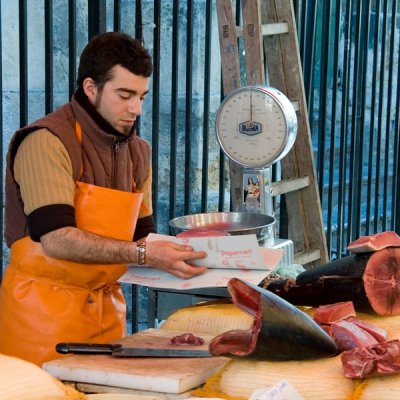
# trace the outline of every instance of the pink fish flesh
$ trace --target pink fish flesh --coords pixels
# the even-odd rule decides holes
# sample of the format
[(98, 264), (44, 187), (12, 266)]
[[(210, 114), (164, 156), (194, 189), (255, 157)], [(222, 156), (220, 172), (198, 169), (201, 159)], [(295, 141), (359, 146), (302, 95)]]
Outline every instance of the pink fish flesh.
[(353, 253), (357, 253), (372, 252), (381, 250), (388, 247), (400, 247), (400, 236), (398, 236), (396, 232), (392, 231), (385, 231), (387, 232), (377, 233), (373, 235), (366, 236), (362, 236), (358, 239), (348, 244), (347, 248), (349, 252)]

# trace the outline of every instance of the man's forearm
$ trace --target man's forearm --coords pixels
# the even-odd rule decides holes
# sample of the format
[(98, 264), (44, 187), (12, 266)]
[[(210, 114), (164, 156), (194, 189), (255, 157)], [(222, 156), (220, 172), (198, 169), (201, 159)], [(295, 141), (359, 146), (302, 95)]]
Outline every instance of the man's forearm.
[(49, 256), (70, 261), (85, 263), (99, 263), (103, 264), (122, 263), (132, 263), (136, 262), (136, 244), (128, 241), (123, 241), (104, 237), (73, 227), (66, 227), (47, 233), (41, 237), (41, 243), (46, 254)]
[[(137, 251), (137, 245), (135, 242), (123, 241), (100, 236), (74, 227), (64, 227), (45, 234), (41, 236), (41, 241), (45, 253), (49, 256), (57, 258), (80, 263), (107, 264), (138, 264)], [(145, 247), (145, 263), (150, 266), (170, 273), (178, 277), (185, 279), (204, 273), (207, 268), (190, 265), (190, 260), (204, 258), (208, 255), (203, 251), (194, 251), (191, 245), (180, 244), (166, 240), (159, 241), (148, 241)]]

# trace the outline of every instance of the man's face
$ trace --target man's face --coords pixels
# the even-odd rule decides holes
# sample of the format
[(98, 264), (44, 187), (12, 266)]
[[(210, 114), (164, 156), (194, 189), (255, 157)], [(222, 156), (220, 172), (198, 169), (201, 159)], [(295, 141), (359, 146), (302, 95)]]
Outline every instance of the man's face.
[(149, 78), (136, 75), (119, 65), (115, 65), (112, 70), (112, 79), (106, 82), (101, 92), (95, 83), (92, 86), (85, 88), (85, 92), (91, 102), (102, 117), (115, 129), (124, 135), (128, 135), (137, 117), (141, 114), (142, 108), (142, 103), (148, 91), (148, 86)]

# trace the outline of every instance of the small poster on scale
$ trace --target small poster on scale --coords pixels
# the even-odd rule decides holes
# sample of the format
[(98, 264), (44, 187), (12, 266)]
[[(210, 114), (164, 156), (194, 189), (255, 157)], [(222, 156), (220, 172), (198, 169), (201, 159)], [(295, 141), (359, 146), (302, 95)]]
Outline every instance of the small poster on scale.
[(270, 171), (268, 167), (261, 169), (244, 169), (242, 184), (243, 192), (242, 202), (244, 211), (255, 213), (260, 213), (269, 215), (273, 215), (273, 210), (270, 189), (271, 182), (270, 179)]
[(252, 174), (243, 174), (243, 201), (246, 211), (259, 213), (261, 210), (262, 199), (261, 199), (263, 191), (263, 183), (260, 175)]

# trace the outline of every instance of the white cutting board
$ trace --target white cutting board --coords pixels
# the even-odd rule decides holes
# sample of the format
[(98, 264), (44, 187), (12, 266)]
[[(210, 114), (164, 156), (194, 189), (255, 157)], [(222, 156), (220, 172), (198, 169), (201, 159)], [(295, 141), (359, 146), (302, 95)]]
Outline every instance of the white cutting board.
[[(107, 355), (69, 355), (44, 363), (42, 368), (53, 376), (64, 381), (81, 382), (164, 393), (181, 393), (194, 388), (202, 384), (211, 376), (220, 371), (230, 358), (222, 357), (190, 358), (159, 358), (115, 357)], [(155, 329), (149, 329), (130, 336), (119, 341), (119, 343), (127, 343), (140, 340), (144, 341), (150, 336), (153, 340), (155, 335), (159, 336), (161, 341), (181, 333)], [(212, 339), (213, 335), (200, 335), (205, 341), (205, 346)]]

